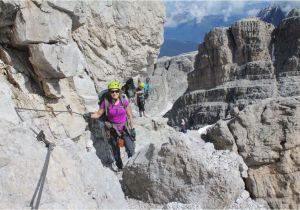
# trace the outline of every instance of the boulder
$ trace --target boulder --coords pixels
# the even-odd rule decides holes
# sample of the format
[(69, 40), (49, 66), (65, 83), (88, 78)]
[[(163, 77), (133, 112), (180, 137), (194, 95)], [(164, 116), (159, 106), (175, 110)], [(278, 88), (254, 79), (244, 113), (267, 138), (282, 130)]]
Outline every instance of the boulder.
[(232, 135), (227, 125), (227, 122), (220, 120), (213, 126), (208, 128), (207, 131), (206, 139), (207, 139), (214, 144), (215, 148), (218, 150), (223, 149), (221, 150), (226, 150), (226, 149), (230, 150), (235, 151), (237, 152), (237, 148), (236, 145), (235, 140)]
[(86, 66), (84, 58), (77, 46), (75, 42), (72, 42), (66, 45), (61, 44), (57, 45), (53, 44), (54, 45), (44, 44), (33, 44), (29, 45), (30, 57), (29, 59), (34, 68), (36, 74), (42, 79), (59, 79), (67, 77), (74, 77), (78, 73), (86, 68)]
[(163, 144), (150, 144), (142, 149), (133, 157), (129, 161), (123, 172), (123, 180), (126, 193), (131, 197), (144, 201), (165, 204), (169, 202), (178, 202), (188, 204), (196, 203), (204, 208), (225, 208), (230, 206), (244, 190), (244, 183), (242, 177), (247, 176), (247, 168), (240, 157), (229, 151), (216, 152), (210, 143), (205, 144), (201, 142), (194, 141), (174, 133), (173, 135), (169, 136), (169, 141)]
[(39, 5), (34, 1), (19, 1), (20, 7), (17, 13), (13, 27), (13, 30), (11, 38), (14, 45), (19, 46), (25, 46), (29, 44), (38, 43), (55, 43), (60, 42), (67, 43), (71, 36), (72, 21), (70, 17), (66, 14), (59, 11), (55, 10), (48, 6), (47, 2), (44, 2)]

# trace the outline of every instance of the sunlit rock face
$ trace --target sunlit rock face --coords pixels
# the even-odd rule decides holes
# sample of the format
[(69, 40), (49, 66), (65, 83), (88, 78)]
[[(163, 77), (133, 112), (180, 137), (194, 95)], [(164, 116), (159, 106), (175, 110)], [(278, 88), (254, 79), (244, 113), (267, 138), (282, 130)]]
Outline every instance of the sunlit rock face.
[(298, 28), (294, 30), (294, 25), (300, 24), (300, 20), (297, 12), (291, 12), (290, 16), (283, 20), (280, 25), (276, 28), (271, 24), (261, 21), (257, 18), (249, 18), (238, 21), (227, 28), (215, 28), (207, 34), (203, 43), (199, 46), (199, 50), (195, 62), (195, 70), (188, 74), (188, 91), (176, 101), (171, 111), (166, 115), (169, 119), (169, 123), (173, 126), (178, 124), (181, 118), (186, 118), (189, 122), (190, 128), (198, 128), (207, 124), (211, 124), (221, 119), (230, 117), (230, 111), (236, 106), (240, 111), (246, 106), (268, 98), (295, 96), (300, 95), (299, 76), (299, 35)]
[[(91, 134), (86, 128), (87, 124), (79, 113), (83, 113), (87, 111), (96, 111), (98, 99), (97, 92), (107, 85), (110, 80), (117, 79), (122, 82), (130, 76), (139, 74), (155, 63), (163, 37), (163, 24), (165, 20), (164, 3), (160, 1), (141, 2), (107, 1), (47, 1), (31, 0), (25, 1), (1, 0), (0, 5), (0, 114), (1, 136), (0, 174), (4, 181), (0, 183), (0, 208), (7, 209), (27, 208), (29, 205), (41, 172), (47, 151), (42, 143), (37, 142), (35, 132), (43, 130), (47, 139), (57, 145), (50, 156), (50, 163), (42, 198), (40, 208), (51, 209), (81, 209), (85, 208), (102, 209), (119, 209), (128, 207), (118, 179), (111, 170), (103, 166), (94, 149)], [(15, 107), (44, 110), (47, 112), (29, 110), (16, 112)], [(92, 148), (88, 154), (86, 147)]]
[(266, 200), (270, 207), (277, 209), (286, 208), (299, 209), (299, 166), (300, 154), (299, 150), (300, 140), (300, 129), (299, 125), (300, 117), (299, 113), (300, 105), (300, 98), (296, 97), (292, 98), (288, 98), (267, 100), (254, 105), (248, 106), (233, 119), (227, 123), (221, 121), (207, 131), (207, 139), (213, 143), (218, 150), (228, 149), (235, 151), (242, 156), (245, 162), (249, 168), (248, 172), (249, 176), (246, 180), (247, 187), (253, 198), (259, 199), (262, 198)]

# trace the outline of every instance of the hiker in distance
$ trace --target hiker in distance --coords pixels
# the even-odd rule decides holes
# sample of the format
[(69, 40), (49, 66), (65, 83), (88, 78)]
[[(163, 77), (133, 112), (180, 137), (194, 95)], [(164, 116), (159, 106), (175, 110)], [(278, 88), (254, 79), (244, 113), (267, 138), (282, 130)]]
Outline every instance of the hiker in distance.
[(149, 97), (150, 87), (150, 83), (149, 85), (150, 79), (151, 78), (147, 77), (145, 82), (144, 85), (144, 94), (145, 100)]
[(105, 114), (106, 119), (105, 126), (109, 134), (109, 143), (111, 146), (115, 161), (116, 166), (120, 169), (124, 168), (123, 167), (123, 163), (121, 158), (120, 149), (120, 145), (121, 138), (124, 142), (126, 151), (129, 158), (133, 156), (135, 151), (135, 143), (134, 143), (136, 135), (131, 109), (125, 95), (121, 94), (121, 85), (118, 81), (113, 81), (108, 84), (108, 91), (106, 95), (99, 105), (100, 106), (98, 111), (94, 113), (86, 113), (84, 117), (86, 119), (98, 119)]
[(135, 100), (139, 110), (139, 113), (140, 117), (145, 116), (145, 103), (144, 88), (144, 84), (143, 82), (139, 82), (138, 85), (138, 87), (136, 91), (136, 98)]

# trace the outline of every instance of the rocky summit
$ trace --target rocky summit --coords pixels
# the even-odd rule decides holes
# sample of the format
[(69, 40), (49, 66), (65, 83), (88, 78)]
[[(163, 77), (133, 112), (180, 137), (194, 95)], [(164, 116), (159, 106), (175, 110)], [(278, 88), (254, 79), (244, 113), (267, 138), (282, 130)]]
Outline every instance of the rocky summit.
[(178, 124), (181, 118), (187, 118), (191, 128), (198, 128), (208, 124), (212, 124), (221, 119), (230, 117), (230, 112), (236, 106), (240, 111), (247, 105), (269, 98), (296, 96), (300, 95), (299, 58), (299, 34), (297, 25), (300, 25), (300, 18), (296, 12), (292, 12), (276, 28), (271, 24), (262, 21), (254, 17), (241, 20), (233, 24), (228, 28), (215, 28), (207, 34), (204, 41), (200, 46), (195, 62), (195, 70), (188, 74), (188, 91), (176, 101), (172, 109), (167, 115), (169, 119), (169, 123), (174, 126)]

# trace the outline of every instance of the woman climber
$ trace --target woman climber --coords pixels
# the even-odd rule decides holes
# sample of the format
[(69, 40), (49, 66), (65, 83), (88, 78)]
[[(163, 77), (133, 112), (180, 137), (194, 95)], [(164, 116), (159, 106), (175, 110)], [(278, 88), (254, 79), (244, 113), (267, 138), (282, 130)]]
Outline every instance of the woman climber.
[(129, 158), (134, 155), (135, 149), (135, 142), (134, 144), (136, 134), (130, 106), (128, 101), (125, 96), (120, 93), (121, 89), (121, 85), (118, 81), (113, 81), (108, 84), (108, 91), (107, 96), (100, 102), (100, 106), (98, 111), (94, 113), (86, 113), (84, 116), (85, 119), (97, 119), (106, 114), (106, 120), (105, 125), (107, 130), (109, 134), (109, 143), (111, 146), (115, 161), (116, 166), (120, 169), (124, 168), (123, 167), (123, 163), (121, 158), (120, 149), (120, 145), (119, 145), (122, 140), (124, 141), (126, 151)]

